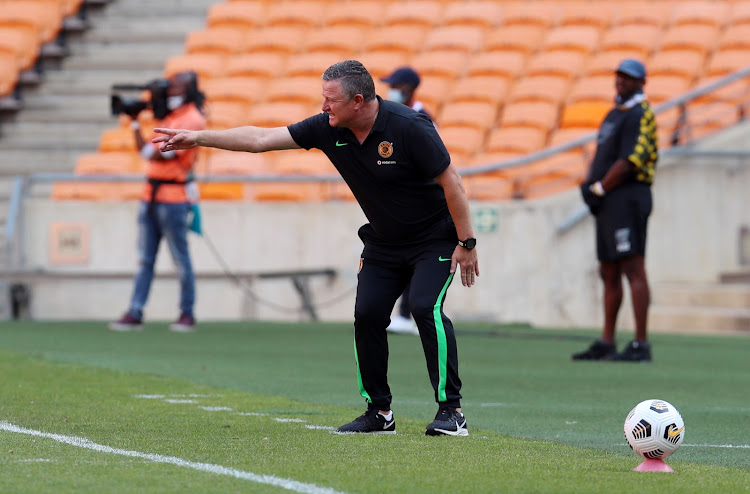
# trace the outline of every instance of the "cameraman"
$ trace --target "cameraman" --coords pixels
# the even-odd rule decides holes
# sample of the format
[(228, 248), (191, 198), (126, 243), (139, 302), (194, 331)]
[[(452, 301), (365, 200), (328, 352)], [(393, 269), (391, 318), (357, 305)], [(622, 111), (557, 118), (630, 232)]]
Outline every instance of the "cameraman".
[[(146, 172), (146, 181), (138, 215), (138, 242), (139, 268), (136, 274), (129, 309), (119, 320), (108, 325), (109, 329), (115, 331), (137, 331), (143, 329), (143, 309), (147, 301), (154, 274), (155, 261), (161, 239), (165, 237), (179, 275), (180, 289), (180, 315), (177, 321), (170, 325), (170, 331), (191, 332), (196, 328), (193, 310), (195, 297), (195, 280), (187, 243), (188, 221), (191, 206), (188, 195), (195, 186), (190, 177), (197, 154), (196, 149), (160, 152), (157, 145), (150, 143), (155, 134), (146, 140), (142, 134), (137, 118), (137, 111), (133, 111), (131, 124), (141, 156), (148, 161)], [(152, 91), (152, 100), (149, 104), (155, 109), (160, 106), (166, 106), (166, 117), (157, 121), (157, 127), (184, 128), (194, 130), (204, 130), (206, 122), (201, 110), (204, 97), (197, 87), (197, 75), (192, 72), (181, 72), (169, 78), (166, 92)], [(167, 101), (154, 101), (160, 94)]]

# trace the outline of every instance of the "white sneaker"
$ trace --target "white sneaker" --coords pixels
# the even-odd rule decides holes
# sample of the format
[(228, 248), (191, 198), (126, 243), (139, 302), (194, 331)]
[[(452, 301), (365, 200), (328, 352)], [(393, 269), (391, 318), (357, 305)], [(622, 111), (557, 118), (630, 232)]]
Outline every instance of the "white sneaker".
[(419, 333), (416, 325), (414, 321), (410, 318), (406, 318), (402, 316), (397, 316), (392, 319), (391, 324), (387, 328), (387, 332), (406, 334), (411, 334), (418, 335)]

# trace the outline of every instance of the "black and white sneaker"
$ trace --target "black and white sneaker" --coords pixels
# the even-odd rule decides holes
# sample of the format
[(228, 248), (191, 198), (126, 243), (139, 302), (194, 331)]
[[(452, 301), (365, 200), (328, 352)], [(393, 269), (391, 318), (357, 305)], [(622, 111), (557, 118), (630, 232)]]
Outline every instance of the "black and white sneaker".
[(425, 435), (436, 436), (442, 435), (459, 436), (468, 436), (467, 422), (463, 414), (452, 407), (441, 407), (437, 413), (434, 421), (426, 427)]
[(364, 414), (347, 424), (340, 426), (336, 432), (341, 433), (359, 433), (382, 434), (395, 434), (395, 418), (391, 411), (391, 419), (387, 420), (376, 408), (370, 408)]
[(617, 353), (615, 344), (607, 343), (600, 340), (595, 340), (587, 350), (572, 355), (572, 360), (611, 360), (615, 359)]
[(614, 359), (618, 361), (639, 362), (652, 362), (651, 347), (648, 342), (642, 342), (637, 340), (633, 340), (624, 348), (622, 352), (616, 355)]

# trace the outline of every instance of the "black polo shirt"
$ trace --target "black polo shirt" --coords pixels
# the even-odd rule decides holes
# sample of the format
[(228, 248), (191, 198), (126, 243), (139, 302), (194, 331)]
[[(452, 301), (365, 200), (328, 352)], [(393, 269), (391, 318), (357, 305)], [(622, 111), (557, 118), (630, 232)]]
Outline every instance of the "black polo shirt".
[(597, 146), (595, 155), (588, 173), (587, 183), (591, 183), (601, 180), (618, 159), (628, 159), (634, 166), (634, 171), (625, 182), (651, 184), (653, 183), (655, 169), (658, 158), (658, 139), (655, 119), (653, 111), (649, 103), (645, 100), (629, 108), (614, 107), (607, 115), (601, 124), (597, 138)]
[(331, 127), (325, 112), (288, 126), (293, 140), (303, 149), (318, 148), (326, 154), (351, 189), (378, 238), (385, 242), (401, 243), (420, 239), (450, 216), (442, 187), (433, 180), (450, 165), (450, 156), (429, 118), (401, 104), (383, 100), (379, 97), (380, 108), (372, 131), (361, 145), (349, 129)]

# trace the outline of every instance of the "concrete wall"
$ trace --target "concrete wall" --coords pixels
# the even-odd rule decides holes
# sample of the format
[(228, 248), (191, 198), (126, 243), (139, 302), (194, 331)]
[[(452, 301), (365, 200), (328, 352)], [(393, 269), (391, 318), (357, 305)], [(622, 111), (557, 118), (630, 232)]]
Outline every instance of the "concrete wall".
[[(593, 221), (588, 217), (563, 235), (556, 234), (557, 226), (582, 207), (577, 190), (573, 190), (544, 200), (472, 204), (473, 211), (498, 215), (497, 228), (477, 233), (481, 275), (476, 285), (468, 290), (455, 282), (449, 293), (445, 310), (456, 320), (476, 319), (503, 322), (526, 322), (540, 326), (598, 326), (602, 320), (601, 289), (596, 264)], [(314, 302), (322, 305), (318, 311), (322, 319), (348, 321), (352, 317), (356, 279), (361, 244), (355, 233), (365, 219), (356, 203), (297, 204), (206, 201), (202, 206), (206, 232), (233, 271), (262, 271), (304, 268), (335, 267), (340, 274), (333, 284), (313, 279)], [(716, 282), (720, 273), (740, 268), (738, 233), (741, 226), (750, 224), (747, 192), (750, 188), (750, 163), (739, 160), (662, 159), (654, 188), (655, 205), (649, 229), (647, 268), (652, 285), (671, 282), (706, 283)], [(54, 202), (41, 197), (26, 200), (24, 222), (24, 250), (27, 267), (50, 267), (50, 225), (55, 222), (78, 222), (90, 225), (90, 259), (85, 265), (56, 268), (96, 272), (135, 270), (136, 203)], [(34, 283), (31, 316), (41, 319), (109, 319), (124, 311), (131, 291), (131, 280), (111, 281), (51, 281)], [(230, 320), (244, 318), (294, 320), (302, 318), (298, 312), (277, 310), (264, 303), (250, 299), (229, 279), (198, 282), (197, 317), (204, 320)], [(177, 282), (157, 279), (145, 314), (151, 319), (171, 319), (177, 316)], [(250, 287), (262, 299), (294, 309), (300, 302), (289, 280), (258, 280)], [(203, 238), (191, 235), (191, 247), (197, 272), (216, 272), (222, 269)], [(733, 136), (727, 134), (705, 142), (707, 147), (738, 149), (746, 145), (741, 141), (748, 131), (739, 127)], [(626, 298), (619, 325), (631, 328), (629, 302)], [(172, 271), (171, 258), (162, 250), (157, 270)]]

